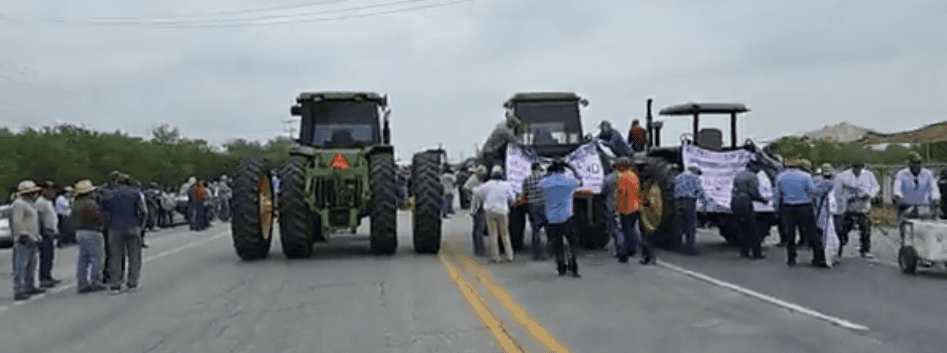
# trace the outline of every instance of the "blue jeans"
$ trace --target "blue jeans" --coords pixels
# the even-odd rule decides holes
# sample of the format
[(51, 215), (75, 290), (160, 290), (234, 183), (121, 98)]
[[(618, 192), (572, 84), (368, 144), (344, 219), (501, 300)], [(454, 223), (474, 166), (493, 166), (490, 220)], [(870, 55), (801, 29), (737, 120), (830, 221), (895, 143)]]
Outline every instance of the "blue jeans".
[[(539, 231), (549, 222), (546, 220), (545, 209), (543, 206), (536, 206), (530, 205), (529, 214), (529, 221), (532, 229), (531, 246), (534, 259), (542, 258), (545, 257), (545, 253), (542, 240)], [(548, 239), (548, 233), (547, 235), (547, 241)]]
[(696, 200), (693, 198), (680, 198), (675, 201), (676, 203), (678, 214), (678, 219), (683, 236), (682, 248), (686, 250), (694, 250), (696, 227)]
[(622, 245), (622, 249), (619, 254), (629, 256), (635, 253), (639, 245), (641, 246), (644, 258), (648, 258), (652, 257), (652, 251), (647, 241), (639, 236), (639, 228), (638, 230), (640, 212), (636, 212), (631, 214), (621, 214), (622, 233), (624, 237), (624, 241)]
[(606, 199), (602, 197), (601, 206), (605, 211), (606, 230), (613, 240), (615, 251), (615, 256), (620, 256), (619, 252), (623, 243), (623, 238), (619, 229), (619, 224), (618, 215), (614, 208), (609, 205)]
[(453, 199), (454, 194), (445, 194), (443, 198), (443, 209), (442, 213), (444, 217), (454, 214), (454, 211), (452, 207)]
[(37, 250), (38, 244), (32, 241), (23, 244), (16, 241), (13, 247), (14, 273), (14, 293), (26, 293), (31, 291), (35, 286), (35, 275), (37, 264)]
[(51, 273), (53, 266), (55, 251), (54, 241), (56, 237), (56, 231), (44, 229), (41, 231), (42, 239), (39, 250), (39, 277), (40, 281), (52, 279)]
[(80, 230), (76, 230), (76, 238), (79, 250), (77, 260), (77, 284), (78, 290), (92, 285), (101, 284), (102, 271), (104, 266), (104, 238), (101, 232), (89, 230)]
[(486, 229), (486, 221), (484, 211), (480, 209), (480, 211), (472, 215), (473, 219), (472, 242), (473, 240), (473, 251), (476, 256), (485, 256), (485, 244), (484, 240)]

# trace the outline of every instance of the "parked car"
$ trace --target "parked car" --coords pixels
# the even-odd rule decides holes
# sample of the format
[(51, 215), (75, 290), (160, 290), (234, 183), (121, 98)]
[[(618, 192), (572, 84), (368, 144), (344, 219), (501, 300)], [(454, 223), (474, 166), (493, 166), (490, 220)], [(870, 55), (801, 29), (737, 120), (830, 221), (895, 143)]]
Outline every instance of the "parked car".
[(11, 205), (0, 205), (0, 248), (9, 248), (13, 246), (13, 241), (9, 222)]

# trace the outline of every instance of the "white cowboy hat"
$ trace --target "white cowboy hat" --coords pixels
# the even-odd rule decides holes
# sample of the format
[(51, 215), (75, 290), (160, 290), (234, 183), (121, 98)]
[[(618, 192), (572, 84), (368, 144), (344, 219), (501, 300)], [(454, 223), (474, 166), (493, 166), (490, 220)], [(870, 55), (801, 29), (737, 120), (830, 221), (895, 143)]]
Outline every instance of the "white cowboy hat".
[(80, 195), (92, 192), (95, 188), (92, 184), (90, 180), (86, 179), (86, 180), (79, 181), (76, 185), (75, 189), (75, 193), (76, 195)]
[(25, 180), (18, 184), (18, 194), (21, 195), (39, 191), (42, 189), (36, 185), (33, 181), (29, 180)]

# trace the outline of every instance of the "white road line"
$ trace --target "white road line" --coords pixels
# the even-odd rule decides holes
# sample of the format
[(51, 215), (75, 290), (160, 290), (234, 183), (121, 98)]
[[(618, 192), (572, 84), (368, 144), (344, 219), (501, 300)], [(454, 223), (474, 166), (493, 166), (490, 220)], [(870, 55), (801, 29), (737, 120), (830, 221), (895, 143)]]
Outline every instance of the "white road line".
[(829, 322), (836, 325), (853, 330), (862, 331), (866, 331), (870, 329), (866, 326), (858, 324), (839, 318), (833, 317), (799, 305), (781, 300), (758, 292), (693, 271), (689, 270), (662, 261), (657, 263), (658, 265), (683, 274), (708, 282), (714, 285), (720, 286), (783, 308)]
[[(146, 263), (165, 256), (179, 252), (183, 250), (202, 245), (226, 236), (230, 234), (230, 230), (226, 230), (206, 239), (190, 243), (149, 256), (142, 259), (142, 263)], [(34, 296), (27, 300), (21, 301), (15, 301), (12, 305), (21, 305), (32, 300), (42, 298), (48, 293), (50, 294), (57, 293), (64, 291), (75, 286), (75, 282), (52, 289), (48, 289), (46, 293), (41, 294)], [(7, 310), (9, 305), (5, 306), (0, 306), (0, 312)]]

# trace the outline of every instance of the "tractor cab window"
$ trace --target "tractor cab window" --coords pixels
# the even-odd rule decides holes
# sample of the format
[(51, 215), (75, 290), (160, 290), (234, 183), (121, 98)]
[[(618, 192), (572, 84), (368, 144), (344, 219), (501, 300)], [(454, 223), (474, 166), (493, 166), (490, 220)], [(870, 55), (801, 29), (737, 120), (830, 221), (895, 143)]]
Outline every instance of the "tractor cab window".
[(579, 134), (575, 133), (569, 134), (564, 128), (564, 123), (550, 122), (552, 123), (535, 123), (526, 125), (527, 132), (524, 137), (525, 142), (530, 145), (555, 145), (562, 144), (577, 143)]
[(523, 120), (525, 130), (522, 134), (525, 142), (530, 145), (545, 145), (574, 144), (581, 143), (581, 131), (578, 107), (577, 103), (573, 101), (541, 101), (537, 102), (519, 102), (515, 104), (515, 115)]
[(300, 140), (317, 147), (339, 147), (371, 145), (380, 141), (377, 106), (373, 103), (367, 102), (328, 102), (312, 104), (311, 116), (303, 118)]

